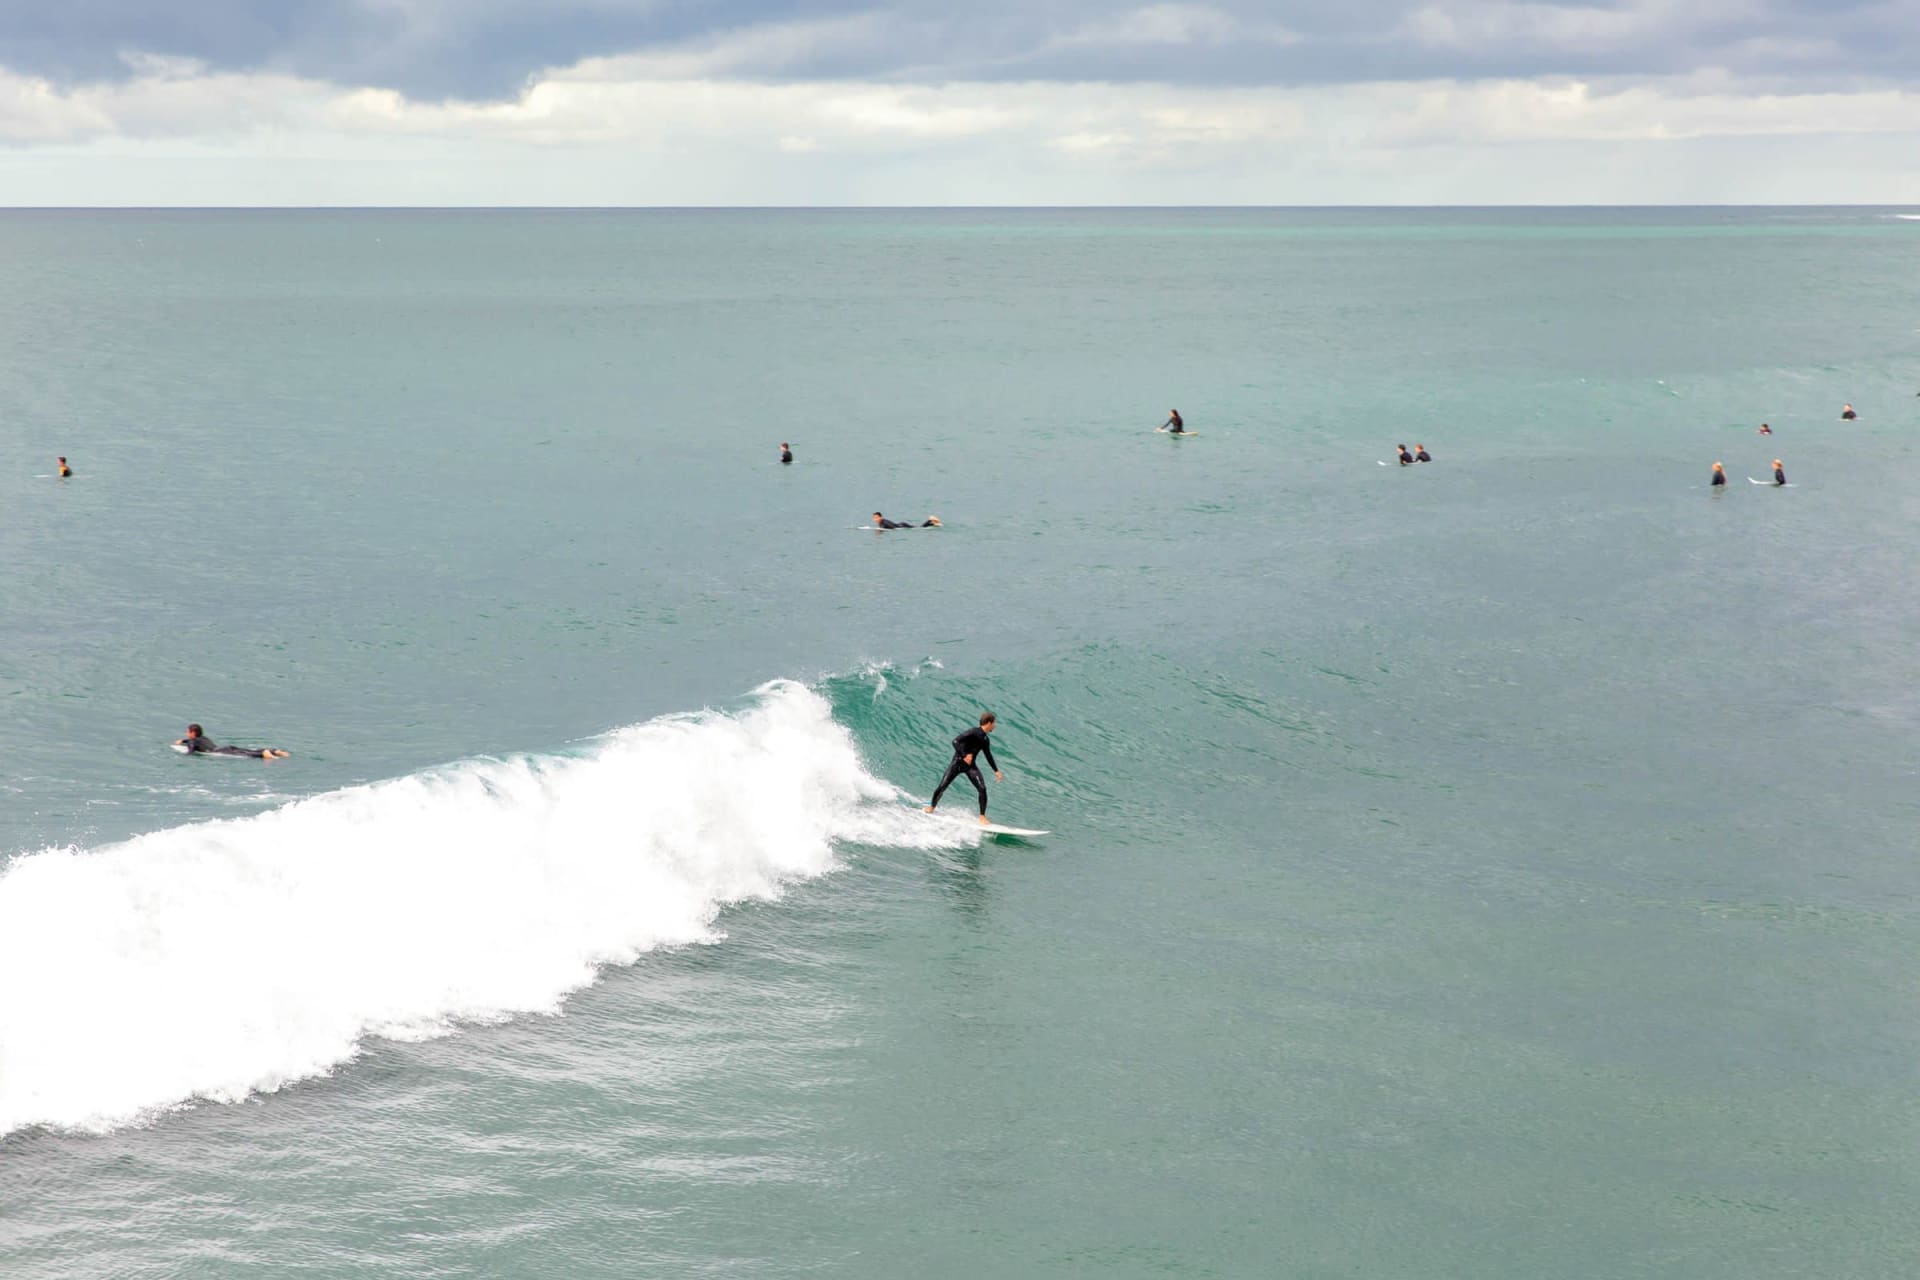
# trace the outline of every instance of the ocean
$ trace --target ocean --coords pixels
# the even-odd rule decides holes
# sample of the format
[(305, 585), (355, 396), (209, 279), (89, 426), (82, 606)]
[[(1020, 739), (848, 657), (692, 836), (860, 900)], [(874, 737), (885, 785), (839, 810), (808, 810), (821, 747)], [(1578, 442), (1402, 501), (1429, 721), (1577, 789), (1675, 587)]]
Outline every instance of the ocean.
[[(8, 212), (0, 222), (0, 1242), (7, 1280), (182, 1277), (1905, 1276), (1920, 1268), (1920, 799), (1916, 799), (1920, 519), (1920, 218), (1907, 209)], [(915, 813), (946, 765), (949, 739), (995, 710), (991, 816), (1048, 836), (982, 840), (963, 780), (934, 819)], [(288, 761), (186, 758), (166, 748), (193, 720), (218, 741), (289, 749)], [(864, 531), (874, 510), (943, 528)], [(1154, 433), (1177, 407), (1195, 438)]]

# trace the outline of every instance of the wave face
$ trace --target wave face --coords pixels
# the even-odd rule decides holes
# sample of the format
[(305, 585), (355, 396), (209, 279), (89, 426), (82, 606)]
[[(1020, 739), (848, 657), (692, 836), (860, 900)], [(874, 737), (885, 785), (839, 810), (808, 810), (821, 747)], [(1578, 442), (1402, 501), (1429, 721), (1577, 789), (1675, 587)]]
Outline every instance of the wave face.
[(724, 904), (778, 895), (783, 885), (830, 871), (837, 841), (923, 848), (969, 838), (914, 817), (891, 785), (870, 774), (823, 696), (783, 680), (760, 688), (747, 711), (667, 717), (615, 732), (579, 754), (470, 762), (299, 801), (261, 815), (176, 827), (96, 850), (51, 850), (17, 859), (0, 882), (0, 1134), (30, 1125), (104, 1131), (197, 1099), (229, 1101), (327, 1072), (353, 1057), (365, 1036), (426, 1039), (466, 1022), (556, 1010), (566, 994), (592, 982), (599, 965), (626, 963), (654, 948), (715, 940), (714, 919)]

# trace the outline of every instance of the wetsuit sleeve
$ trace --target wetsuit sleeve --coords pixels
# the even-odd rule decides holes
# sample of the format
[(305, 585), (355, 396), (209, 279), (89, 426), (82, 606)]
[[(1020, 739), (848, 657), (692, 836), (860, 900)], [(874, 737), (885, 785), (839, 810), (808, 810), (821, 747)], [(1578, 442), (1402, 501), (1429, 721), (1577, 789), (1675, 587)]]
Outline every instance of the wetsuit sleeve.
[(983, 732), (980, 744), (989, 766), (996, 773), (1000, 772), (990, 746), (990, 741)]

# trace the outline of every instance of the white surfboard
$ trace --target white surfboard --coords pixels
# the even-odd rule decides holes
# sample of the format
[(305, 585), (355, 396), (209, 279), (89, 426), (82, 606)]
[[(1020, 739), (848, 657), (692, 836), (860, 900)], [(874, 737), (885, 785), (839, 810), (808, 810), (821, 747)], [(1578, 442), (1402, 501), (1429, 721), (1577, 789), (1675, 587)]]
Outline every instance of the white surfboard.
[(927, 815), (922, 807), (913, 810), (928, 819), (964, 830), (991, 834), (1021, 837), (1036, 837), (1051, 834), (1047, 830), (1025, 829), (992, 823), (982, 824), (972, 819), (936, 813)]
[(1751, 477), (1748, 477), (1750, 484), (1759, 485), (1770, 487), (1797, 487), (1791, 482), (1784, 485), (1779, 485), (1775, 482), (1771, 480), (1762, 480)]
[(261, 757), (223, 752), (210, 752), (194, 753), (184, 744), (177, 742), (171, 742), (167, 745), (176, 752), (185, 755), (198, 755), (202, 758), (235, 760), (242, 759), (263, 759)]
[(1174, 432), (1167, 428), (1156, 428), (1156, 433), (1166, 434), (1176, 437), (1184, 437), (1193, 436), (1199, 434), (1197, 431), (1189, 430), (1178, 432)]

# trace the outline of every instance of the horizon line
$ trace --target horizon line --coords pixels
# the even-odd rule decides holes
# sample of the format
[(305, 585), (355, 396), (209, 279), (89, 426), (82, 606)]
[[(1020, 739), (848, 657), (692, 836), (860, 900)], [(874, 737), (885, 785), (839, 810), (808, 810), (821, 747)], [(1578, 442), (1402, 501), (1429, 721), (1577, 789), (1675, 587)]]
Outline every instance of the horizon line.
[(1920, 208), (1914, 203), (1798, 203), (1776, 202), (1575, 203), (1555, 204), (1500, 202), (1484, 204), (1460, 203), (1418, 204), (1304, 204), (1237, 203), (1219, 204), (854, 204), (832, 205), (796, 204), (551, 204), (139, 204), (17, 205), (0, 203), (0, 213), (35, 212), (302, 212), (325, 211), (413, 212), (893, 212), (984, 211), (1128, 211), (1161, 212), (1237, 210), (1248, 211), (1406, 211), (1439, 210), (1471, 211), (1674, 210), (1782, 209), (1787, 210), (1871, 210)]

